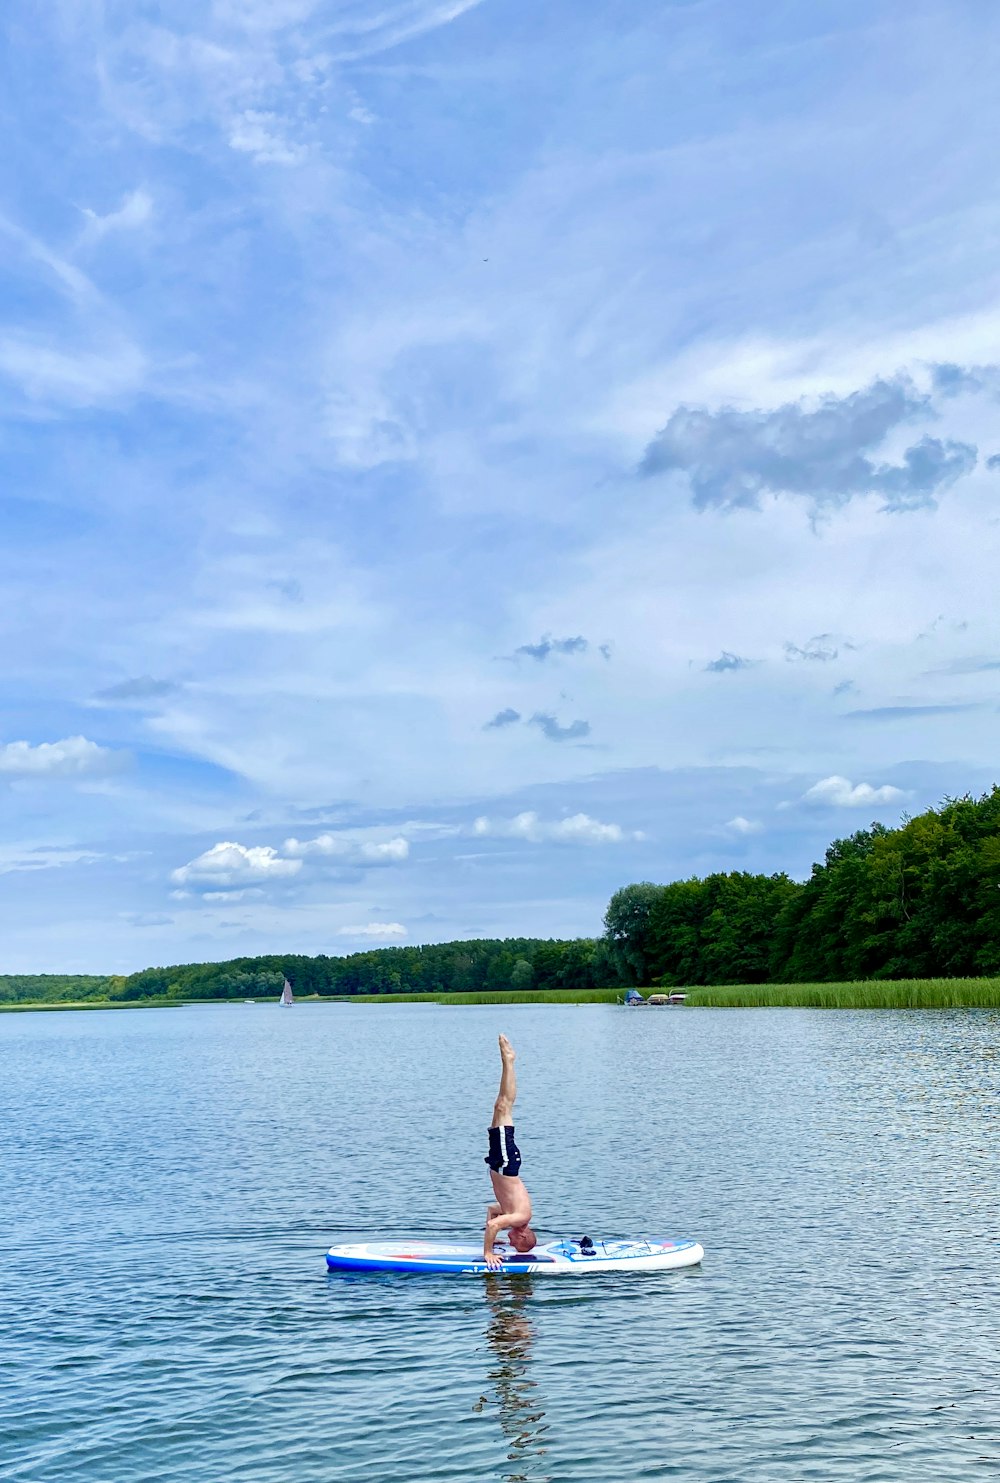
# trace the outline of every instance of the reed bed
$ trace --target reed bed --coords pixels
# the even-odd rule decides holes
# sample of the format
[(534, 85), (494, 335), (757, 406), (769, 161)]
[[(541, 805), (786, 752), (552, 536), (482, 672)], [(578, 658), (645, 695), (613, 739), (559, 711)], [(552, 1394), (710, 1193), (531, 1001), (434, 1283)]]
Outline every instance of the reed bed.
[(842, 983), (714, 986), (696, 987), (687, 990), (687, 1006), (720, 1008), (769, 1007), (798, 1007), (857, 1010), (987, 1008), (1000, 1010), (1000, 978), (899, 980), (872, 980)]
[(624, 995), (624, 989), (584, 989), (580, 990), (563, 990), (489, 991), (458, 993), (399, 993), (383, 995), (359, 995), (345, 996), (337, 1001), (343, 1003), (423, 1003), (467, 1006), (476, 1005), (545, 1004), (587, 1004), (614, 1003)]

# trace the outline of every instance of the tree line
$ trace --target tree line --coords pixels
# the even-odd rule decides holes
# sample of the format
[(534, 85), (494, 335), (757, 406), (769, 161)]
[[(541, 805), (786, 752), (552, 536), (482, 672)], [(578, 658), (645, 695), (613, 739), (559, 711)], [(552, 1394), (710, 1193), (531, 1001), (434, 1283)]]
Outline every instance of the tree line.
[(109, 998), (124, 1001), (152, 998), (214, 999), (277, 998), (287, 976), (296, 995), (330, 997), (411, 992), (441, 994), (487, 991), (603, 987), (614, 981), (614, 970), (602, 939), (554, 940), (512, 938), (470, 940), (418, 946), (380, 948), (344, 956), (267, 955), (224, 962), (153, 968), (109, 981)]
[(633, 984), (680, 985), (835, 982), (869, 979), (955, 977), (1000, 974), (1000, 786), (979, 797), (953, 798), (893, 828), (877, 823), (833, 842), (804, 884), (785, 876), (733, 872), (659, 885), (646, 882), (624, 887), (613, 896), (605, 916), (607, 950), (619, 975)]
[(736, 871), (662, 884), (642, 882), (620, 888), (608, 904), (602, 938), (566, 940), (506, 938), (375, 949), (343, 956), (279, 954), (149, 969), (125, 976), (25, 975), (0, 977), (0, 1003), (100, 999), (122, 1002), (155, 999), (277, 998), (286, 976), (297, 994), (328, 997), (409, 992), (442, 993), (724, 984), (838, 982), (864, 979), (956, 977), (1000, 974), (1000, 786), (979, 797), (957, 797), (891, 828), (875, 823), (831, 844), (804, 883), (784, 875)]

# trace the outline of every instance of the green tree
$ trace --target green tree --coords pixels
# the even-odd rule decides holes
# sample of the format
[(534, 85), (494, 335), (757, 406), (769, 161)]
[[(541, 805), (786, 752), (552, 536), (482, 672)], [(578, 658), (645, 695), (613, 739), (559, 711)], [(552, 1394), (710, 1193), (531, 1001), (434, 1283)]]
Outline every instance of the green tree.
[(623, 887), (613, 894), (604, 917), (605, 937), (611, 959), (622, 981), (634, 985), (651, 983), (652, 974), (650, 960), (650, 921), (651, 913), (664, 888), (647, 881)]

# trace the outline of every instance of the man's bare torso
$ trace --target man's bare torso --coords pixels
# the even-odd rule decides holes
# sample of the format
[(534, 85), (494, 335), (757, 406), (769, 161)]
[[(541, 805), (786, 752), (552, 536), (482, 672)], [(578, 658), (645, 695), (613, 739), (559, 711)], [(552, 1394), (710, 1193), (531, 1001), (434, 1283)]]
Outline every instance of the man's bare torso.
[(496, 1198), (496, 1211), (490, 1206), (491, 1214), (517, 1216), (516, 1224), (527, 1225), (530, 1221), (532, 1213), (532, 1205), (526, 1186), (519, 1176), (515, 1177), (508, 1176), (489, 1170), (490, 1176)]

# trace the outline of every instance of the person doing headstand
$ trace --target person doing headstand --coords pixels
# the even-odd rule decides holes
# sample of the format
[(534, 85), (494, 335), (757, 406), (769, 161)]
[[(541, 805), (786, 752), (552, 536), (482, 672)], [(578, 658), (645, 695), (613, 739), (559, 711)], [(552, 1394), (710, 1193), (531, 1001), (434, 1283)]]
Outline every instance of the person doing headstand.
[(502, 1257), (494, 1251), (495, 1240), (501, 1231), (507, 1230), (510, 1243), (520, 1254), (532, 1250), (536, 1243), (536, 1236), (530, 1225), (532, 1210), (530, 1196), (520, 1176), (521, 1155), (514, 1138), (513, 1109), (516, 1096), (515, 1053), (506, 1036), (500, 1034), (499, 1041), (502, 1069), (500, 1084), (489, 1132), (489, 1152), (486, 1159), (497, 1202), (488, 1205), (484, 1236), (484, 1261), (492, 1270), (502, 1266)]

